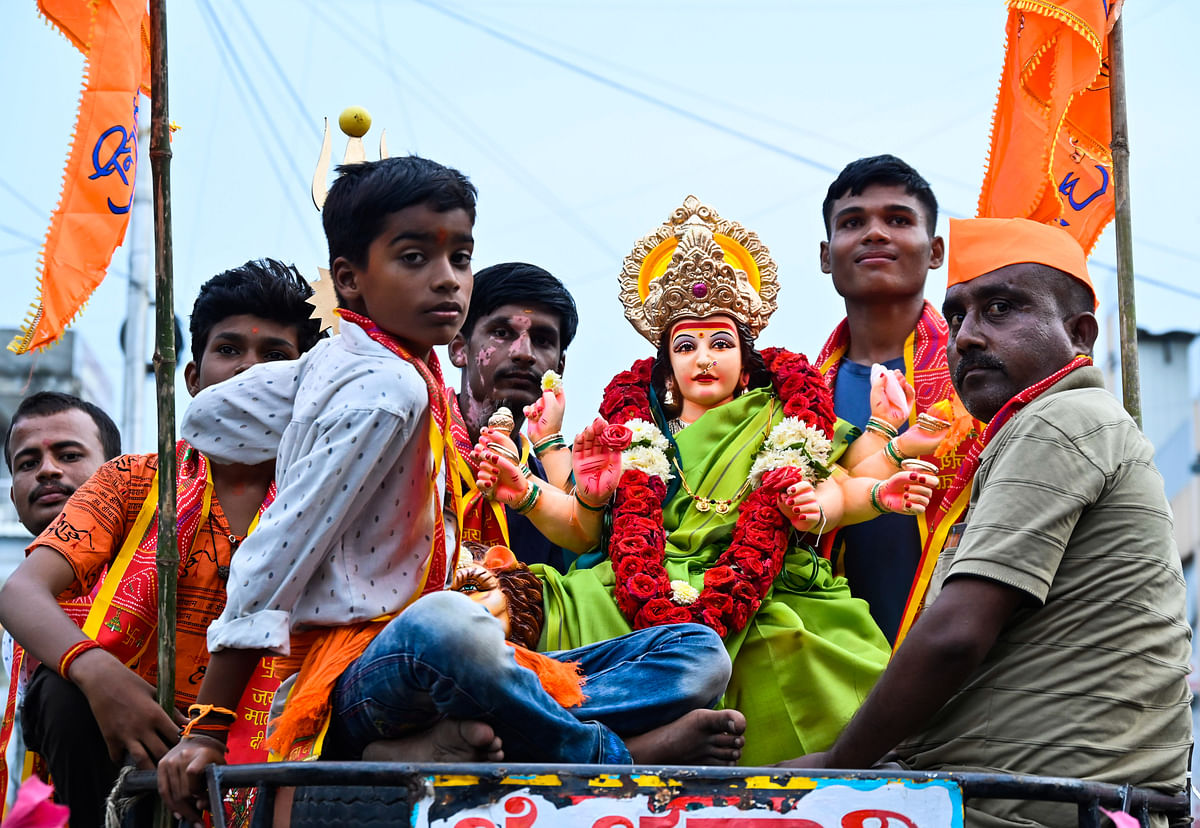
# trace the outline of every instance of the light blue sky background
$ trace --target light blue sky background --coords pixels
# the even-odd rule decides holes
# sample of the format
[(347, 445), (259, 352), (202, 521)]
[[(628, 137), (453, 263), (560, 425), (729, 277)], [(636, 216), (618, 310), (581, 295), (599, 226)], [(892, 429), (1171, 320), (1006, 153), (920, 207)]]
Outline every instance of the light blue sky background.
[[(185, 319), (200, 283), (218, 271), (264, 254), (293, 262), (311, 278), (325, 259), (320, 223), (307, 191), (319, 149), (322, 118), (359, 103), (375, 116), (367, 147), (373, 155), (383, 126), (393, 154), (415, 151), (461, 169), (480, 187), (475, 266), (521, 259), (545, 266), (565, 281), (581, 306), (582, 325), (568, 358), (569, 425), (580, 425), (594, 413), (607, 378), (650, 350), (622, 318), (615, 282), (624, 254), (691, 192), (759, 233), (780, 265), (781, 307), (760, 342), (814, 353), (842, 314), (840, 301), (819, 269), (820, 201), (837, 170), (856, 157), (890, 151), (908, 160), (930, 180), (947, 215), (974, 214), (1002, 57), (1005, 8), (1000, 0), (662, 2), (526, 0), (402, 2), (398, 0), (170, 0), (170, 114), (178, 124), (172, 167), (177, 312)], [(1125, 10), (1139, 319), (1153, 330), (1200, 329), (1195, 159), (1200, 7), (1188, 0), (1128, 0)], [(5, 286), (0, 325), (18, 325), (35, 295), (36, 256), (57, 199), (83, 63), (69, 43), (38, 18), (33, 0), (7, 0), (0, 11), (0, 54), (4, 54), (6, 126), (0, 144), (0, 268)], [(76, 326), (112, 373), (114, 402), (121, 399), (117, 331), (124, 316), (128, 252), (118, 250), (109, 276)], [(1112, 232), (1100, 241), (1092, 262), (1104, 309), (1115, 306)], [(928, 294), (940, 304), (945, 271), (931, 275)]]

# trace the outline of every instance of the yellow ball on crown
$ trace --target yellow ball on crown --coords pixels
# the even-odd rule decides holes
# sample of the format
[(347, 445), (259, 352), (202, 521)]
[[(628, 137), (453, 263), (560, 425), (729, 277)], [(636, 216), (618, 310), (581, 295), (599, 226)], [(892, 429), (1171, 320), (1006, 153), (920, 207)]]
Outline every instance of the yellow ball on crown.
[(371, 125), (371, 117), (365, 108), (358, 106), (347, 107), (340, 115), (338, 122), (341, 129), (348, 136), (360, 138), (367, 133)]

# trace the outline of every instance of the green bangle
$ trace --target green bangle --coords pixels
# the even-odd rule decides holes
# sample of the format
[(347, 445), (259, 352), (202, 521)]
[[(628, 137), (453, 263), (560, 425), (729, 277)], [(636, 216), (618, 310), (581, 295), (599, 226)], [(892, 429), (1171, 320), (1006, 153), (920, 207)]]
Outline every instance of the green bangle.
[(537, 484), (531, 480), (529, 488), (523, 498), (514, 508), (522, 515), (526, 514), (533, 509), (540, 495), (540, 488)]
[(566, 444), (561, 433), (554, 433), (533, 444), (533, 450), (536, 456), (540, 457), (543, 453), (560, 448), (565, 448)]
[(873, 508), (880, 514), (886, 514), (890, 511), (884, 507), (879, 500), (878, 494), (880, 489), (884, 486), (883, 482), (878, 482), (870, 489), (870, 501)]
[(903, 461), (907, 458), (899, 452), (890, 440), (884, 446), (884, 453), (895, 463), (897, 467), (902, 467)]
[(884, 437), (889, 440), (897, 437), (899, 433), (897, 428), (886, 422), (873, 416), (870, 416), (865, 426), (865, 430), (870, 431)]
[(573, 489), (573, 494), (578, 503), (584, 508), (589, 511), (596, 512), (602, 512), (607, 508), (608, 504), (607, 502), (601, 504), (597, 506), (592, 505), (583, 500), (579, 493), (577, 488)]

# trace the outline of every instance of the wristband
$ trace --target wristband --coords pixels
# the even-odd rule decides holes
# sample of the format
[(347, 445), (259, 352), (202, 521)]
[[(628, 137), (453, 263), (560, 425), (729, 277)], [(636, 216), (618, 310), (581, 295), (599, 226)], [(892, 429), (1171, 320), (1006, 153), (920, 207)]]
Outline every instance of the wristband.
[(514, 508), (522, 515), (529, 513), (534, 507), (540, 495), (540, 487), (532, 479), (524, 497)]
[(878, 495), (884, 484), (882, 481), (874, 485), (870, 491), (870, 501), (873, 508), (880, 514), (886, 514), (890, 511), (884, 507), (880, 501)]
[(188, 738), (194, 736), (206, 736), (223, 741), (222, 737), (226, 736), (237, 717), (234, 711), (213, 705), (199, 704), (193, 704), (188, 708), (189, 720), (185, 726), (180, 732), (180, 738)]
[(898, 436), (898, 429), (887, 422), (873, 416), (870, 416), (863, 430), (879, 435), (888, 441)]
[(607, 502), (597, 505), (593, 505), (586, 502), (580, 495), (577, 488), (573, 488), (573, 494), (577, 502), (585, 509), (592, 512), (602, 512), (607, 508), (608, 504)]
[(58, 665), (58, 674), (63, 678), (69, 680), (68, 675), (69, 670), (74, 661), (83, 653), (92, 649), (102, 648), (98, 642), (90, 638), (86, 638), (76, 643), (67, 649), (60, 658)]

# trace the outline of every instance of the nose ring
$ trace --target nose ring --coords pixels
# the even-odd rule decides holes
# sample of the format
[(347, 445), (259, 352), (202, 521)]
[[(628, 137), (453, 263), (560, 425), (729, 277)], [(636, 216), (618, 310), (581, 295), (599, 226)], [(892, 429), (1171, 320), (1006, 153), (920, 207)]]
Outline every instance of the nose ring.
[(715, 366), (717, 360), (710, 360), (706, 362), (697, 361), (697, 367), (701, 372), (706, 371), (710, 369)]

